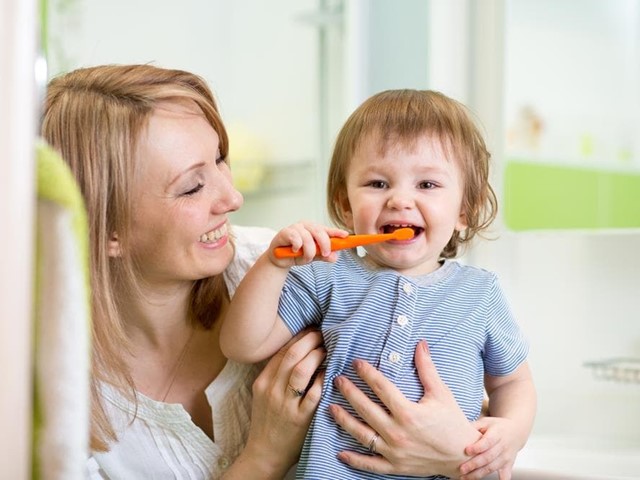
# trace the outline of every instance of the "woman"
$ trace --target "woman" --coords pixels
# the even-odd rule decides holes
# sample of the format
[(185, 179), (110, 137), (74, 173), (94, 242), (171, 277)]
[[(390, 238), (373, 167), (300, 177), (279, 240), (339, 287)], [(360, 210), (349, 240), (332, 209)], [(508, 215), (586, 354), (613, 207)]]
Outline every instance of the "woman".
[[(212, 93), (202, 79), (190, 73), (142, 65), (83, 68), (52, 80), (48, 88), (41, 135), (67, 160), (81, 188), (87, 208), (90, 228), (93, 331), (93, 355), (90, 475), (97, 478), (282, 478), (299, 454), (303, 438), (320, 395), (321, 377), (311, 379), (325, 356), (318, 332), (307, 332), (293, 340), (264, 367), (236, 364), (223, 357), (218, 343), (220, 320), (241, 277), (271, 240), (272, 231), (255, 228), (230, 228), (227, 215), (241, 207), (243, 198), (233, 187), (227, 159), (228, 139)], [(403, 406), (401, 414), (393, 416), (376, 408), (351, 385), (343, 384), (341, 390), (371, 427), (335, 408), (337, 422), (364, 445), (372, 441), (372, 427), (385, 441), (379, 456), (363, 458), (344, 452), (344, 460), (361, 469), (391, 472), (423, 471), (455, 475), (466, 457), (462, 449), (480, 436), (467, 422), (435, 372), (427, 354), (419, 348), (415, 361), (423, 373), (427, 393), (422, 404), (410, 404), (375, 371), (363, 366), (362, 374), (392, 411)], [(290, 385), (308, 385), (304, 396), (291, 395)], [(481, 472), (475, 471), (469, 478), (480, 478)]]

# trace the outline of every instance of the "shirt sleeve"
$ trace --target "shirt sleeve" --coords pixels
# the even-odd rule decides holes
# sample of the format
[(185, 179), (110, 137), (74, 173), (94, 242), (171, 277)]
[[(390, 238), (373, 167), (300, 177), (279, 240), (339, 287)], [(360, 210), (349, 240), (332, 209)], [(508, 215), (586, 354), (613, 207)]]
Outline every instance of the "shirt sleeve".
[(504, 376), (513, 372), (527, 358), (529, 346), (523, 332), (515, 320), (502, 289), (496, 277), (494, 275), (487, 300), (486, 335), (483, 357), (485, 372), (494, 376)]
[(323, 265), (320, 261), (305, 265), (291, 268), (280, 297), (278, 313), (289, 330), (294, 335), (308, 326), (319, 326), (323, 317), (322, 294), (316, 286), (324, 281), (317, 276), (317, 266)]

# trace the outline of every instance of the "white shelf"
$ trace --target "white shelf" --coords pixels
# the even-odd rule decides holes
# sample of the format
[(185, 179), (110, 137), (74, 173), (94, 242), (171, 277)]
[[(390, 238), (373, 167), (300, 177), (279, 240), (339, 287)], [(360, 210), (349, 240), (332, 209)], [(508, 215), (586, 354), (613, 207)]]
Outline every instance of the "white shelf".
[(594, 375), (597, 379), (622, 383), (627, 383), (640, 384), (640, 359), (634, 358), (613, 358), (597, 361), (588, 362), (584, 365), (591, 369)]

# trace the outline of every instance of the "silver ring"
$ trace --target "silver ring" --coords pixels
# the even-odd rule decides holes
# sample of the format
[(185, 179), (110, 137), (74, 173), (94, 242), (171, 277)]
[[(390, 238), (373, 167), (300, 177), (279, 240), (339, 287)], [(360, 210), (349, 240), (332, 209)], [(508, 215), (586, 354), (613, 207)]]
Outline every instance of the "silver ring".
[(305, 393), (305, 391), (294, 388), (291, 384), (288, 384), (288, 390), (289, 390), (297, 397), (302, 397)]
[(379, 437), (379, 434), (376, 432), (373, 436), (369, 442), (368, 447), (368, 451), (371, 453), (376, 453), (376, 442)]

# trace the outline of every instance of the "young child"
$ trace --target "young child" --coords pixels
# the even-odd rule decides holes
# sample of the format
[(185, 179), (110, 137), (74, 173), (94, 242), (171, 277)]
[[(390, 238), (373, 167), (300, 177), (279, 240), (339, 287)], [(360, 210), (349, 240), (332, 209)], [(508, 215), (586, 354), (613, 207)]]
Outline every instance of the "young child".
[[(496, 197), (488, 181), (489, 156), (483, 139), (464, 106), (442, 94), (431, 91), (397, 90), (376, 94), (354, 111), (339, 133), (329, 170), (328, 205), (331, 219), (345, 230), (308, 223), (298, 223), (281, 230), (238, 287), (222, 329), (222, 350), (230, 359), (252, 363), (272, 356), (293, 334), (310, 325), (320, 326), (328, 352), (323, 397), (305, 441), (297, 474), (298, 478), (376, 478), (380, 476), (358, 472), (337, 460), (337, 453), (346, 449), (372, 454), (383, 440), (376, 435), (362, 446), (335, 425), (327, 407), (335, 403), (357, 416), (333, 384), (336, 377), (345, 376), (375, 399), (372, 390), (353, 372), (353, 359), (364, 359), (381, 370), (411, 400), (417, 402), (425, 395), (412, 359), (417, 342), (426, 339), (435, 365), (470, 422), (478, 420), (486, 387), (492, 416), (477, 423), (480, 431), (502, 445), (500, 452), (484, 453), (487, 469), (509, 471), (531, 428), (535, 409), (535, 392), (526, 359), (528, 349), (494, 273), (451, 261), (474, 236), (488, 227), (496, 215)], [(414, 230), (414, 238), (368, 245), (364, 257), (354, 250), (330, 251), (330, 237), (358, 234), (389, 233), (405, 226)], [(273, 248), (286, 245), (303, 252), (301, 258), (276, 259)], [(305, 385), (289, 385), (293, 395), (303, 393)]]

